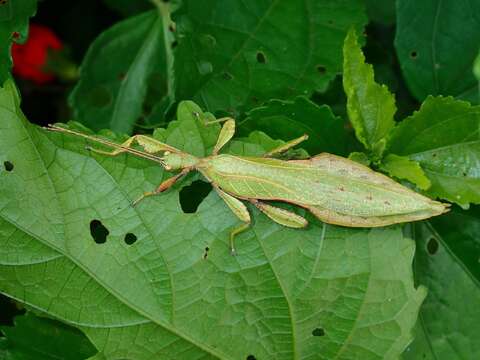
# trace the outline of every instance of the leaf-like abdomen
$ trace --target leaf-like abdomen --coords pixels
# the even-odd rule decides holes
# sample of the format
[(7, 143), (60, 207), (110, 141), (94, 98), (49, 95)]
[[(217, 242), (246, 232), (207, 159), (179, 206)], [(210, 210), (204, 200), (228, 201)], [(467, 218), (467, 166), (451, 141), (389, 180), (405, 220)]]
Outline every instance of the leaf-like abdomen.
[(344, 158), (328, 154), (323, 154), (309, 160), (293, 161), (287, 161), (265, 158), (252, 158), (223, 155), (211, 157), (198, 168), (209, 180), (215, 183), (225, 191), (237, 197), (284, 201), (302, 206), (308, 206), (313, 205), (332, 210), (339, 213), (354, 216), (388, 216), (428, 210), (439, 214), (443, 209), (443, 205), (419, 194), (397, 183), (389, 178), (366, 167)]

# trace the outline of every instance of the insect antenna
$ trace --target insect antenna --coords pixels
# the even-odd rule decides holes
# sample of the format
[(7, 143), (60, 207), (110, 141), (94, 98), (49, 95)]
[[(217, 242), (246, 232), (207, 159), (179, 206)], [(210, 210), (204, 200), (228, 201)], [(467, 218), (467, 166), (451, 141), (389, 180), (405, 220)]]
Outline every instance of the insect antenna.
[(108, 140), (100, 137), (89, 135), (73, 130), (61, 127), (54, 125), (49, 125), (44, 129), (51, 131), (70, 134), (90, 140), (94, 142), (100, 143), (114, 149), (118, 149), (140, 157), (148, 159), (160, 163), (163, 167), (167, 167), (163, 159), (163, 158), (150, 153), (128, 147)]

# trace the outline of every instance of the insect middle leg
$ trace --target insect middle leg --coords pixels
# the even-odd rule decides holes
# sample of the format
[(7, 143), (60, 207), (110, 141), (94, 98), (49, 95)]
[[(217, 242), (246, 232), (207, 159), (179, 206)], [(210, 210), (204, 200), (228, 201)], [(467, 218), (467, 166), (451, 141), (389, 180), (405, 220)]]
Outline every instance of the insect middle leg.
[(258, 208), (262, 212), (266, 215), (272, 220), (277, 223), (284, 226), (294, 228), (302, 228), (307, 226), (308, 222), (305, 218), (290, 211), (277, 207), (272, 206), (254, 199), (249, 201)]
[(234, 197), (226, 193), (216, 186), (214, 185), (215, 190), (219, 195), (225, 202), (232, 212), (244, 223), (236, 227), (231, 231), (230, 236), (230, 250), (232, 255), (236, 255), (236, 251), (234, 243), (235, 236), (248, 229), (251, 222), (251, 218), (247, 208), (241, 201)]
[(191, 171), (191, 168), (184, 168), (181, 172), (174, 176), (162, 182), (154, 191), (148, 192), (143, 193), (139, 198), (134, 201), (133, 200), (132, 206), (135, 206), (141, 201), (147, 197), (156, 195), (161, 193), (165, 191), (175, 184), (177, 181)]
[(304, 133), (304, 135), (298, 138), (292, 140), (282, 145), (271, 150), (263, 155), (263, 157), (271, 157), (269, 156), (280, 154), (299, 144), (304, 141), (308, 139), (308, 135)]

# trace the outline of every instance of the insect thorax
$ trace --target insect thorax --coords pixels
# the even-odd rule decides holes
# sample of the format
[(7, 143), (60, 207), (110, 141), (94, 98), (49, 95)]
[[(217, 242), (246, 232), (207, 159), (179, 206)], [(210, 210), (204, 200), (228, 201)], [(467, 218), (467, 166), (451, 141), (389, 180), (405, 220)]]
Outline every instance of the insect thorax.
[(198, 162), (198, 158), (186, 153), (165, 153), (163, 159), (165, 163), (167, 170), (177, 170), (195, 166)]

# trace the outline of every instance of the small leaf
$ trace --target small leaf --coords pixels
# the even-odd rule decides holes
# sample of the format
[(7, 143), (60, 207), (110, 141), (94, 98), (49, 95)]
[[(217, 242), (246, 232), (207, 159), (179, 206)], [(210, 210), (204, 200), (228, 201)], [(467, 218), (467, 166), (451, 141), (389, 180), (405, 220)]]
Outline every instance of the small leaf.
[(379, 157), (383, 152), (385, 145), (385, 138), (393, 127), (394, 123), (393, 117), (396, 110), (394, 97), (388, 90), (386, 86), (377, 84), (374, 79), (373, 67), (369, 64), (365, 64), (365, 58), (359, 45), (353, 28), (348, 34), (345, 40), (344, 47), (344, 73), (343, 80), (344, 90), (347, 95), (347, 110), (349, 118), (355, 130), (358, 139), (362, 142), (365, 147), (373, 153), (374, 157)]
[(424, 284), (429, 288), (428, 295), (421, 309), (415, 332), (415, 339), (402, 356), (406, 360), (467, 359), (475, 359), (480, 358), (480, 344), (478, 340), (480, 311), (480, 269), (479, 265), (480, 251), (480, 207), (472, 206), (471, 210), (465, 211), (454, 207), (450, 213), (415, 225), (414, 235), (417, 245), (414, 267), (416, 282)]
[[(80, 80), (74, 89), (70, 97), (70, 103), (74, 110), (75, 120), (79, 121), (91, 128), (97, 130), (108, 128), (120, 133), (131, 133), (135, 123), (148, 116), (150, 110), (157, 103), (164, 101), (164, 96), (168, 96), (168, 74), (163, 26), (163, 20), (158, 11), (152, 11), (121, 21), (103, 33), (92, 43), (82, 64)], [(156, 93), (154, 103), (148, 105), (147, 100), (151, 93)]]
[(93, 355), (97, 352), (95, 348), (81, 332), (74, 328), (53, 320), (36, 316), (29, 311), (26, 315), (18, 316), (14, 319), (14, 327), (0, 326), (0, 331), (6, 338), (0, 338), (0, 357), (1, 359), (14, 360), (48, 360), (55, 359), (82, 360)]
[(451, 201), (465, 207), (470, 203), (480, 203), (480, 135), (478, 130), (480, 126), (480, 106), (472, 106), (466, 102), (455, 100), (450, 97), (428, 97), (422, 105), (419, 111), (403, 121), (392, 132), (389, 148), (390, 153), (408, 157), (411, 160), (418, 162), (432, 184), (427, 193), (433, 197), (437, 197)]
[(12, 61), (10, 49), (11, 49), (12, 42), (23, 43), (26, 41), (28, 33), (28, 26), (30, 18), (35, 14), (37, 6), (37, 0), (8, 0), (0, 3), (0, 57), (0, 83), (3, 84), (5, 80), (11, 77), (10, 73), (12, 65)]
[(362, 152), (353, 152), (349, 154), (348, 158), (351, 160), (366, 166), (368, 166), (372, 163), (371, 162), (369, 158), (368, 155)]
[(431, 183), (420, 166), (418, 162), (410, 160), (408, 157), (400, 156), (392, 154), (388, 154), (382, 161), (381, 165), (381, 169), (385, 171), (395, 178), (408, 180), (413, 183), (423, 190), (427, 190), (431, 185)]
[(233, 0), (185, 0), (182, 7), (172, 15), (177, 25), (178, 45), (175, 51), (176, 96), (178, 100), (191, 99), (210, 111), (228, 111), (234, 115), (257, 106), (263, 102), (272, 99), (291, 99), (299, 95), (309, 95), (316, 90), (324, 90), (332, 79), (341, 71), (342, 57), (341, 48), (347, 29), (354, 25), (361, 32), (367, 21), (363, 4), (356, 0), (337, 1), (315, 0), (266, 1), (248, 0), (241, 1)]
[(240, 134), (245, 135), (255, 130), (259, 130), (267, 133), (270, 137), (287, 141), (301, 136), (305, 134), (309, 134), (309, 139), (303, 142), (299, 145), (311, 154), (317, 154), (321, 152), (327, 152), (342, 155), (346, 155), (346, 148), (347, 134), (344, 128), (344, 123), (340, 118), (335, 116), (327, 105), (319, 106), (304, 97), (299, 97), (292, 101), (271, 100), (263, 106), (250, 111), (247, 118), (239, 125)]
[(480, 38), (480, 19), (477, 15), (480, 11), (480, 2), (476, 1), (440, 0), (397, 0), (397, 22), (395, 44), (403, 75), (411, 92), (419, 101), (423, 101), (428, 95), (450, 95), (478, 104), (478, 85), (471, 71), (473, 62), (479, 50)]

